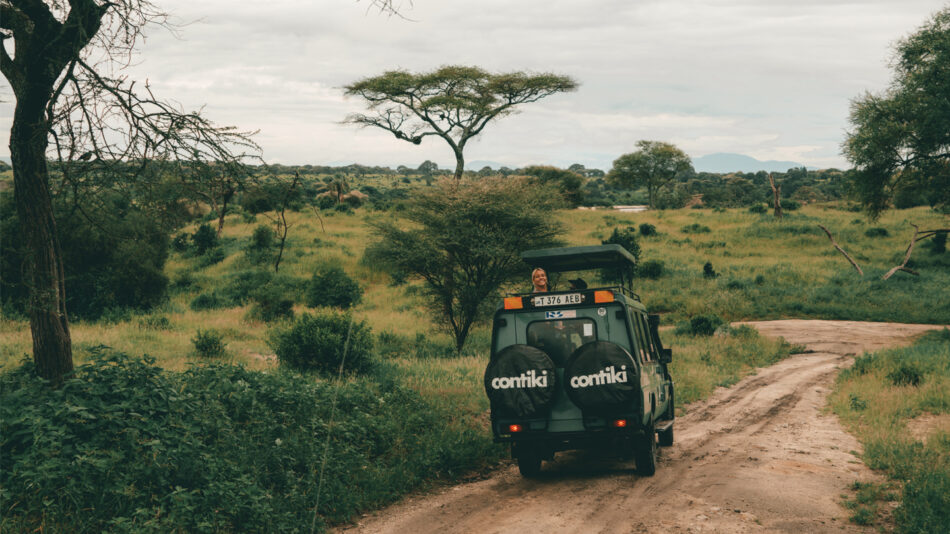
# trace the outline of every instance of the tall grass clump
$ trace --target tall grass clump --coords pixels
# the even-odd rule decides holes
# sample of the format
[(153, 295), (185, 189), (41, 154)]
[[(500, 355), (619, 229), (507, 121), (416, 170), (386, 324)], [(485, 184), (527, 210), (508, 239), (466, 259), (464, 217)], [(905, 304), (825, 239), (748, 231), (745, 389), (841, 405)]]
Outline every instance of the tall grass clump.
[(858, 357), (854, 365), (840, 374), (830, 401), (832, 408), (864, 445), (863, 459), (871, 468), (883, 470), (903, 488), (900, 503), (893, 515), (899, 533), (945, 533), (950, 521), (950, 431), (935, 429), (923, 438), (914, 437), (908, 430), (908, 422), (923, 414), (950, 414), (950, 330), (945, 329), (928, 333), (910, 347), (883, 351)]
[[(451, 408), (430, 404), (414, 391), (393, 381), (356, 380), (330, 384), (283, 372), (260, 373), (229, 365), (211, 364), (180, 373), (162, 371), (150, 360), (105, 353), (81, 367), (56, 391), (38, 377), (29, 362), (0, 376), (0, 454), (0, 485), (4, 494), (0, 532), (300, 532), (347, 520), (360, 510), (381, 506), (434, 477), (454, 477), (499, 457), (499, 450), (483, 432), (457, 423)], [(325, 470), (320, 469), (327, 440), (330, 444)]]

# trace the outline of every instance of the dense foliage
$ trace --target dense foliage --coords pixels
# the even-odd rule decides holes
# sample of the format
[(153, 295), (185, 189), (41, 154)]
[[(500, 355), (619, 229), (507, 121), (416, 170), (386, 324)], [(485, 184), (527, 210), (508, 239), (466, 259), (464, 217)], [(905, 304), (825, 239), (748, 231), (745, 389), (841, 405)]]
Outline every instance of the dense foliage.
[[(451, 428), (448, 410), (424, 402), (416, 393), (385, 378), (328, 384), (285, 373), (261, 373), (226, 365), (197, 366), (184, 373), (163, 372), (149, 360), (132, 359), (118, 354), (105, 354), (82, 366), (56, 391), (35, 376), (31, 363), (0, 375), (0, 483), (3, 505), (0, 529), (5, 532), (47, 531), (87, 533), (110, 532), (310, 532), (310, 526), (346, 520), (360, 510), (386, 503), (430, 477), (460, 472), (497, 455), (489, 441), (470, 430)], [(325, 465), (323, 456), (329, 435), (329, 444)], [(334, 399), (338, 406), (331, 422)]]
[[(58, 231), (65, 271), (67, 312), (75, 318), (97, 319), (107, 312), (119, 309), (147, 310), (162, 302), (169, 282), (163, 271), (169, 248), (169, 239), (164, 230), (143, 212), (115, 197), (108, 207), (79, 210), (57, 203)], [(27, 275), (24, 271), (26, 250), (24, 246), (22, 226), (9, 194), (0, 194), (0, 241), (2, 248), (0, 255), (0, 287), (5, 309), (26, 315), (28, 303)]]
[(894, 65), (894, 76), (891, 87), (881, 94), (866, 94), (852, 101), (850, 120), (853, 127), (844, 144), (844, 153), (857, 170), (854, 176), (854, 186), (862, 204), (871, 215), (876, 217), (894, 202), (914, 205), (915, 197), (934, 207), (950, 207), (950, 101), (947, 97), (950, 92), (950, 6), (939, 11), (915, 33), (897, 43)]
[(322, 265), (314, 273), (307, 287), (306, 303), (310, 307), (331, 306), (346, 309), (358, 304), (362, 297), (362, 290), (357, 282), (350, 277), (341, 267), (334, 265)]

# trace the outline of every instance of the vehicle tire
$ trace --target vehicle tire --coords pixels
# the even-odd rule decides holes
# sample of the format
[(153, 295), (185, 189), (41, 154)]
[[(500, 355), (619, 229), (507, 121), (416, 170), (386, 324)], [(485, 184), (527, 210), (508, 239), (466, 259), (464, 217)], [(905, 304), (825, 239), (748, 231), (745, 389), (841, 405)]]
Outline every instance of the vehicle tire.
[(555, 366), (546, 353), (534, 347), (521, 344), (506, 347), (493, 356), (486, 369), (484, 380), (485, 390), (489, 398), (493, 416), (511, 417), (524, 419), (545, 416), (555, 400), (559, 386)]
[(673, 424), (671, 424), (668, 429), (661, 431), (657, 432), (658, 440), (660, 446), (669, 446), (673, 445), (674, 441), (674, 435)]
[(519, 446), (514, 449), (514, 453), (516, 458), (520, 474), (526, 478), (531, 478), (535, 477), (540, 473), (542, 461), (541, 454), (536, 448), (524, 446)]
[(656, 471), (657, 455), (656, 435), (654, 423), (651, 421), (649, 425), (644, 428), (644, 434), (636, 440), (635, 449), (635, 460), (638, 474), (645, 476), (650, 476), (654, 475)]
[[(589, 411), (610, 410), (626, 406), (638, 399), (640, 394), (636, 363), (628, 351), (616, 344), (605, 341), (598, 341), (585, 344), (575, 350), (566, 363), (564, 369), (564, 388), (568, 396), (577, 406)], [(603, 380), (604, 372), (609, 370), (610, 374), (607, 380)]]

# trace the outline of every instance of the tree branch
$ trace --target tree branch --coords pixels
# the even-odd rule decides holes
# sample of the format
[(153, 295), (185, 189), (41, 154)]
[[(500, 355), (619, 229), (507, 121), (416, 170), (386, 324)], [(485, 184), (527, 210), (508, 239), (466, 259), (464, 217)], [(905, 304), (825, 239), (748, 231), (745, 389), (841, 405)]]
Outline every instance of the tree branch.
[(851, 264), (857, 271), (859, 275), (863, 276), (863, 272), (859, 265), (855, 261), (843, 248), (839, 246), (828, 229), (824, 225), (819, 224), (818, 226), (826, 233), (835, 249), (837, 249)]
[(914, 233), (907, 248), (903, 261), (900, 265), (896, 266), (887, 272), (882, 278), (882, 280), (887, 280), (898, 271), (903, 271), (917, 276), (920, 274), (906, 267), (913, 251), (917, 236), (919, 231), (919, 227), (912, 223), (908, 223), (914, 227)]

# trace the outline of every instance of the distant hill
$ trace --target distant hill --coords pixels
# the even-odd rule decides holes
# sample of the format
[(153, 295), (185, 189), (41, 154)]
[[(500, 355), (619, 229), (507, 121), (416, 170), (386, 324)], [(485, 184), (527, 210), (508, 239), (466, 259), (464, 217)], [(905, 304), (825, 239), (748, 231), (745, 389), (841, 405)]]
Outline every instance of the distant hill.
[[(696, 172), (726, 173), (739, 171), (744, 172), (755, 172), (759, 171), (774, 172), (787, 172), (790, 168), (803, 167), (800, 162), (770, 160), (766, 161), (761, 161), (745, 155), (730, 153), (715, 153), (691, 159)], [(809, 170), (817, 170), (810, 166)]]

